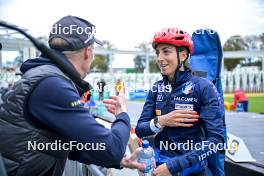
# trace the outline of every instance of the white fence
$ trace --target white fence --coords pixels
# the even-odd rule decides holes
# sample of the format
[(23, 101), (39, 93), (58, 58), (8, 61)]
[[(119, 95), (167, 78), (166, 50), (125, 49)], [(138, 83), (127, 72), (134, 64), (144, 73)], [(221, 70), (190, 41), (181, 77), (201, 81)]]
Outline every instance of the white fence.
[[(231, 92), (236, 89), (239, 88), (246, 91), (247, 92), (264, 92), (264, 71), (253, 71), (239, 70), (241, 71), (236, 71), (230, 72), (226, 71), (221, 75), (222, 81), (223, 91), (226, 92)], [(155, 74), (131, 74), (133, 73), (125, 74), (119, 74), (121, 73), (110, 75), (112, 74), (107, 73), (103, 74), (104, 73), (91, 73), (85, 78), (95, 87), (96, 87), (99, 80), (103, 78), (106, 82), (108, 85), (113, 86), (117, 80), (118, 79), (122, 79), (128, 88), (132, 89), (136, 89), (143, 88), (149, 89), (152, 84), (163, 77), (159, 73)]]
[(235, 89), (239, 88), (246, 91), (247, 92), (264, 92), (264, 71), (237, 71), (235, 72), (226, 72), (222, 75), (222, 79), (223, 89), (225, 92), (231, 92)]

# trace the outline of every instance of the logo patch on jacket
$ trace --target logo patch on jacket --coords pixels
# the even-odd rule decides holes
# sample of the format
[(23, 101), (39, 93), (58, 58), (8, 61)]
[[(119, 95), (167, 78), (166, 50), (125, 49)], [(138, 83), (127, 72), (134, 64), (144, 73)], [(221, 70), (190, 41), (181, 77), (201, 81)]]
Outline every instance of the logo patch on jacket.
[(160, 94), (158, 94), (157, 97), (157, 101), (163, 101), (163, 96)]
[(84, 106), (84, 102), (80, 101), (82, 100), (76, 100), (78, 101), (71, 102), (71, 107), (82, 106)]
[(182, 92), (187, 95), (193, 92), (194, 88), (195, 85), (190, 81), (186, 82), (185, 84), (183, 84), (182, 88)]
[(161, 114), (161, 110), (157, 109), (155, 111), (157, 116), (160, 116)]
[(178, 110), (193, 110), (193, 104), (175, 104), (175, 109)]

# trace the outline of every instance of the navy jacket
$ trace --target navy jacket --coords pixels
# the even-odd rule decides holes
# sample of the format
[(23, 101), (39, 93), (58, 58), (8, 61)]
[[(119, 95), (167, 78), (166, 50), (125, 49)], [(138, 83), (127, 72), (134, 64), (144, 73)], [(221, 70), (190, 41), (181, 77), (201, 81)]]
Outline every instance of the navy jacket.
[[(168, 85), (168, 80), (165, 75), (162, 80), (155, 83), (153, 87), (149, 92), (136, 128), (136, 133), (140, 138), (156, 134), (150, 129), (150, 122), (155, 116), (166, 114), (177, 109), (187, 109), (196, 111), (200, 117), (198, 122), (195, 122), (193, 127), (188, 128), (180, 127), (166, 127), (155, 136), (154, 146), (161, 150), (162, 154), (173, 158), (166, 163), (170, 171), (173, 175), (192, 165), (205, 159), (211, 155), (209, 148), (205, 146), (204, 150), (188, 150), (181, 148), (165, 150), (165, 148), (160, 148), (161, 141), (165, 142), (166, 140), (170, 144), (184, 143), (193, 141), (193, 144), (202, 142), (207, 140), (207, 144), (213, 143), (214, 144), (224, 144), (224, 133), (223, 122), (220, 110), (220, 104), (215, 86), (207, 80), (199, 77), (194, 76), (193, 77), (189, 69), (188, 71), (181, 71), (177, 72), (177, 80), (171, 85), (172, 91), (157, 91), (157, 87), (160, 87)], [(200, 156), (205, 156), (206, 153), (206, 158)]]
[[(120, 113), (114, 121), (110, 130), (105, 128), (95, 120), (93, 115), (89, 114), (88, 110), (84, 108), (82, 104), (78, 103), (80, 99), (80, 96), (76, 90), (70, 82), (64, 78), (55, 76), (46, 78), (37, 85), (29, 97), (28, 104), (29, 118), (34, 122), (49, 129), (54, 131), (60, 135), (72, 141), (76, 141), (83, 144), (88, 143), (87, 147), (92, 150), (83, 150), (79, 151), (74, 148), (69, 155), (70, 159), (79, 161), (88, 164), (94, 164), (107, 167), (119, 167), (120, 162), (125, 152), (130, 132), (130, 120), (127, 113)], [(24, 62), (21, 68), (22, 73), (23, 73), (32, 68), (45, 64), (52, 64), (48, 59), (40, 57), (41, 58), (31, 59)], [(96, 150), (100, 147), (101, 150)], [(101, 146), (96, 146), (100, 144)]]

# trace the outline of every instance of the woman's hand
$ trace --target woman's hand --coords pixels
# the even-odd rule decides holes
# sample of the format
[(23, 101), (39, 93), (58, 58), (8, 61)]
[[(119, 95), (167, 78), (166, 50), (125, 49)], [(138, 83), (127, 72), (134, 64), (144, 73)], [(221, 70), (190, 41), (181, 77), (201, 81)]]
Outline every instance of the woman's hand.
[(160, 122), (159, 122), (162, 127), (168, 126), (169, 127), (191, 127), (194, 125), (191, 123), (197, 122), (199, 117), (196, 111), (184, 110), (175, 110), (165, 115), (160, 116)]

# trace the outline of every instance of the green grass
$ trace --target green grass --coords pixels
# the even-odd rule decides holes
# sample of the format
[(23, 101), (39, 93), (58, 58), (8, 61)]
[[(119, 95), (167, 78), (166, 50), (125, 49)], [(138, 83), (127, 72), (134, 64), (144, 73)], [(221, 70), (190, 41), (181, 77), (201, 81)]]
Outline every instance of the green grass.
[[(249, 112), (255, 112), (259, 113), (264, 114), (264, 95), (263, 93), (261, 94), (247, 94), (249, 102), (248, 107), (249, 108)], [(224, 96), (224, 100), (230, 103), (234, 102), (233, 101), (233, 94), (225, 94)], [(138, 102), (145, 102), (145, 100), (143, 99), (139, 100), (135, 100)]]
[[(259, 96), (249, 95), (248, 98), (249, 102), (248, 104), (249, 112), (255, 112), (264, 114), (264, 97), (263, 95)], [(224, 96), (224, 100), (231, 103), (232, 101), (233, 103), (233, 97), (228, 96)]]
[(145, 102), (147, 100), (143, 99), (138, 99), (134, 101), (138, 102)]

